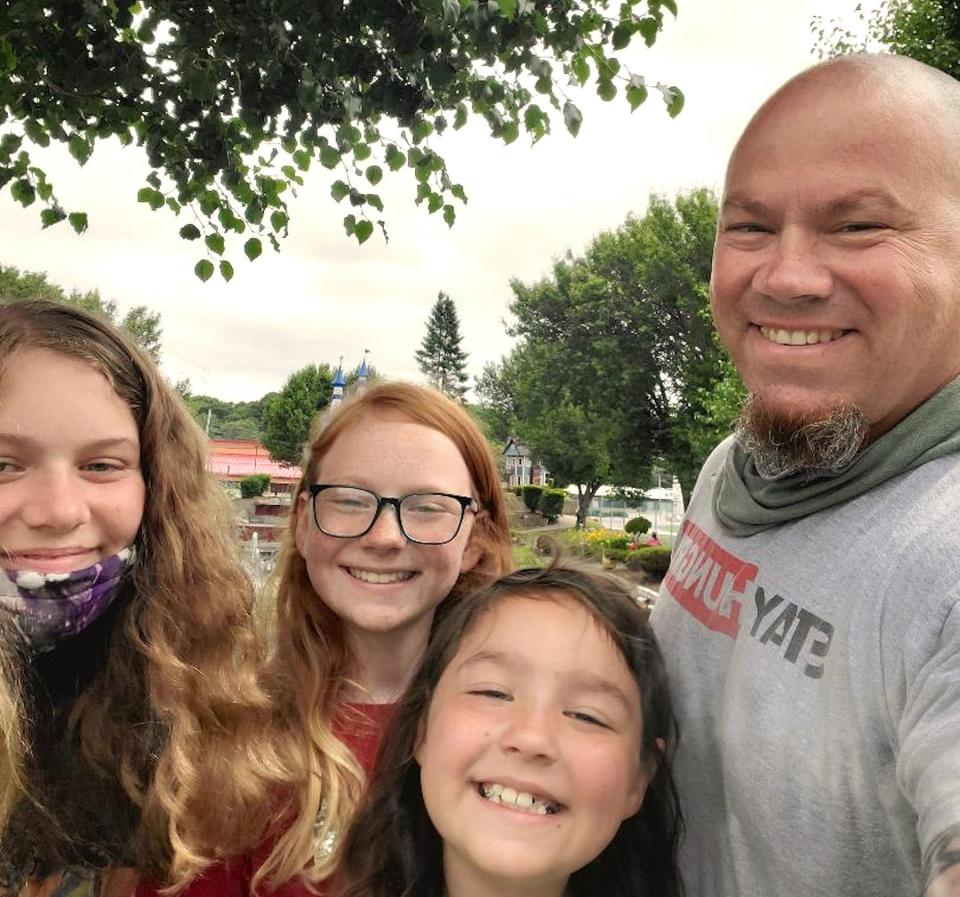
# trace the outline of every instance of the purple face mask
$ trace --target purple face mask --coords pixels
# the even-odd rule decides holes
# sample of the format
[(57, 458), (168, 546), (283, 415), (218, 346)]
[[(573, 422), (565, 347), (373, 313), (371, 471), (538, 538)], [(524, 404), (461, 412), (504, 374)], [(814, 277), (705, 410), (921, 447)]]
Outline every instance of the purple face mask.
[(22, 570), (0, 570), (0, 609), (11, 613), (17, 626), (33, 650), (40, 652), (51, 650), (60, 640), (83, 631), (102, 615), (116, 597), (121, 580), (135, 559), (135, 549), (131, 546), (114, 555), (104, 558), (95, 565), (70, 573), (47, 574)]

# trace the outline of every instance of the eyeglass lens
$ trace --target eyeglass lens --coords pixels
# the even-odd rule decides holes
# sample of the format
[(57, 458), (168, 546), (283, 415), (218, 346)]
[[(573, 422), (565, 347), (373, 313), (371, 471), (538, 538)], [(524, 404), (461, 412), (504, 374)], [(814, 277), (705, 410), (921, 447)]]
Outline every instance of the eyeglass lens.
[[(456, 498), (437, 493), (423, 493), (404, 496), (400, 503), (400, 525), (407, 537), (415, 541), (427, 543), (441, 543), (451, 540), (459, 530), (464, 512), (462, 505)], [(347, 538), (359, 536), (367, 531), (373, 522), (378, 506), (378, 498), (374, 493), (355, 487), (334, 487), (323, 489), (313, 498), (317, 526), (328, 535)]]

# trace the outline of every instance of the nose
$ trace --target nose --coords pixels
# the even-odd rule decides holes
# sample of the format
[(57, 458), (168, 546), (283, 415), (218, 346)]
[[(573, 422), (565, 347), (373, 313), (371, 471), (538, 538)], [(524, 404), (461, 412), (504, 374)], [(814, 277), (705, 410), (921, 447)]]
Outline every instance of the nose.
[(28, 527), (36, 529), (48, 529), (60, 532), (69, 532), (90, 520), (90, 509), (85, 497), (82, 484), (78, 483), (69, 471), (47, 471), (37, 476), (31, 484), (27, 498), (22, 508), (21, 517)]
[(540, 762), (552, 762), (556, 756), (556, 743), (553, 720), (548, 709), (529, 702), (515, 701), (508, 723), (502, 734), (501, 743), (504, 752)]
[(383, 550), (397, 549), (404, 547), (407, 541), (399, 525), (399, 509), (394, 505), (385, 505), (371, 528), (364, 537), (364, 542), (369, 546)]
[(786, 226), (779, 234), (768, 251), (769, 255), (757, 269), (753, 279), (753, 287), (759, 293), (781, 303), (788, 303), (825, 298), (829, 296), (833, 287), (833, 279), (830, 270), (823, 260), (816, 235), (804, 231), (797, 227)]

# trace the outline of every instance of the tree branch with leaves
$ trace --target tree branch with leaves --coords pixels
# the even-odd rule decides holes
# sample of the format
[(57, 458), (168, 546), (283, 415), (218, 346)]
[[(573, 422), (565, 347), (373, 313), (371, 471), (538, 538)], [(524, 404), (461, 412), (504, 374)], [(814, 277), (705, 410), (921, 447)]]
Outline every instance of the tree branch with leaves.
[[(0, 6), (0, 182), (23, 207), (38, 203), (44, 228), (66, 220), (80, 234), (89, 227), (87, 212), (70, 209), (33, 155), (55, 141), (65, 145), (82, 166), (100, 142), (114, 138), (144, 147), (151, 170), (136, 199), (152, 209), (191, 215), (179, 235), (202, 243), (206, 252), (194, 269), (206, 281), (217, 268), (226, 281), (234, 274), (227, 243), (242, 238), (244, 254), (253, 261), (267, 244), (277, 251), (289, 227), (289, 200), (314, 164), (335, 173), (330, 197), (350, 207), (342, 219), (346, 233), (363, 244), (378, 226), (386, 234), (383, 202), (376, 189), (386, 172), (408, 171), (417, 183), (416, 202), (454, 224), (457, 203), (467, 202), (465, 187), (453, 179), (431, 139), (450, 128), (461, 128), (472, 115), (485, 121), (492, 137), (509, 145), (524, 131), (534, 143), (550, 132), (554, 113), (576, 135), (583, 116), (565, 86), (594, 87), (603, 100), (613, 99), (621, 88), (632, 110), (645, 101), (649, 88), (643, 76), (629, 71), (618, 56), (637, 37), (652, 46), (664, 24), (664, 12), (676, 15), (675, 0), (403, 0), (312, 0), (211, 0), (198, 4), (167, 0), (72, 2), (51, 7), (29, 0), (12, 0)], [(649, 85), (659, 91), (671, 116), (681, 111), (684, 96), (674, 85)]]

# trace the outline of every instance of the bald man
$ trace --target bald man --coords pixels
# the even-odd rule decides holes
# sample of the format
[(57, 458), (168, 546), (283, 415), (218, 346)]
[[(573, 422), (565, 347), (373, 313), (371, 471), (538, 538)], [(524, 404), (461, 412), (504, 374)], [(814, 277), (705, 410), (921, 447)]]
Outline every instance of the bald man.
[(960, 894), (960, 305), (960, 83), (915, 61), (888, 55), (835, 59), (796, 76), (768, 100), (749, 123), (729, 162), (712, 267), (712, 306), (715, 324), (750, 392), (736, 435), (716, 448), (700, 474), (653, 618), (670, 671), (681, 726), (675, 772), (689, 829), (681, 862), (690, 897), (938, 897)]

